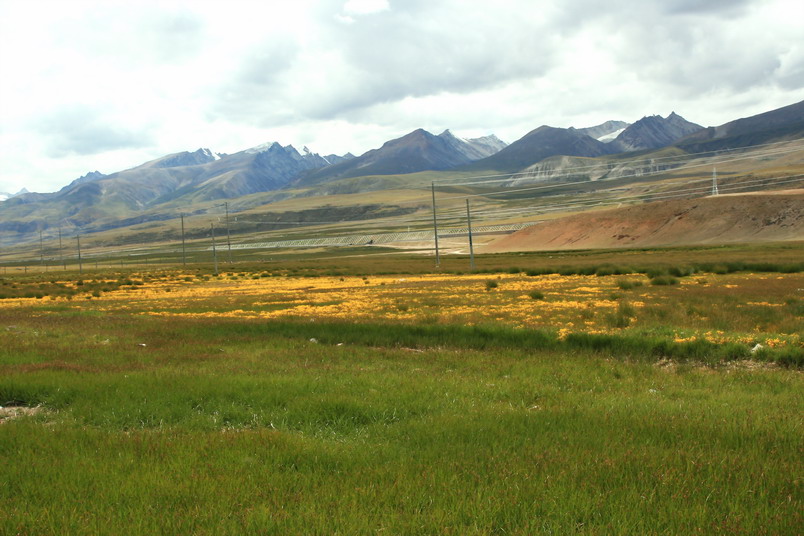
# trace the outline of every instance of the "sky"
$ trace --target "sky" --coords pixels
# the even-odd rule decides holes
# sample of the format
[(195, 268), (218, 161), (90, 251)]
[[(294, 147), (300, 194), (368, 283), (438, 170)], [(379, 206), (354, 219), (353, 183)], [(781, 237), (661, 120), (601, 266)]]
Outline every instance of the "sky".
[(633, 122), (644, 116), (675, 113), (704, 126), (714, 126), (804, 100), (804, 8), (799, 0), (318, 0), (191, 0), (102, 0), (0, 0), (0, 192), (55, 191), (91, 170), (110, 174), (171, 153), (202, 148), (229, 154), (272, 141), (325, 154), (362, 153), (420, 127), (437, 134), (448, 128), (465, 139), (493, 133), (510, 144), (541, 125), (585, 128), (612, 119)]

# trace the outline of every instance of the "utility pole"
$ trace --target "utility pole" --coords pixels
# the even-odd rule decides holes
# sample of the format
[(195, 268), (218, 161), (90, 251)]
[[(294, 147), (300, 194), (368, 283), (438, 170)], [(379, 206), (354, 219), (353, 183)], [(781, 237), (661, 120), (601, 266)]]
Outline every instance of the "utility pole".
[(713, 167), (713, 174), (712, 181), (713, 179), (712, 188), (712, 196), (716, 196), (719, 195), (717, 183), (716, 167)]
[(82, 274), (82, 262), (81, 253), (80, 238), (80, 234), (76, 236), (77, 244), (78, 257), (79, 269), (79, 274)]
[(186, 266), (186, 260), (185, 239), (184, 216), (183, 212), (180, 216), (181, 218), (181, 232), (182, 250), (182, 254), (183, 266)]
[(434, 182), (431, 183), (432, 197), (433, 217), (434, 233), (435, 251), (436, 263), (436, 267), (440, 267), (440, 260), (438, 238), (437, 217), (436, 212), (435, 191), (434, 186)]
[(212, 236), (213, 257), (214, 259), (214, 273), (217, 277), (218, 273), (218, 265), (216, 247), (215, 234), (214, 223), (211, 224)]
[(229, 220), (228, 201), (224, 203), (225, 209), (225, 219), (227, 235), (228, 259), (229, 264), (232, 264), (231, 247), (230, 237), (229, 224)]
[(466, 202), (467, 217), (468, 227), (468, 234), (470, 254), (470, 269), (473, 270), (475, 269), (474, 253), (473, 248), (473, 242), (471, 222), (469, 199), (467, 197)]
[(66, 262), (64, 258), (62, 244), (62, 238), (61, 227), (59, 227), (58, 230), (59, 245), (60, 261), (63, 266), (63, 268), (66, 272)]
[(40, 228), (39, 232), (40, 244), (40, 265), (46, 270), (44, 263), (43, 244), (43, 238), (42, 231)]

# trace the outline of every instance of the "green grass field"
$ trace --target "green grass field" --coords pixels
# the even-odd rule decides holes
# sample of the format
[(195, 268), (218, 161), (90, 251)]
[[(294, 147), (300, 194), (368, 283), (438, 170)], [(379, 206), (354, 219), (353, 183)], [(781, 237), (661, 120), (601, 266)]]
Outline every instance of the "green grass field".
[[(696, 249), (666, 251), (663, 271), (721, 260), (675, 285), (653, 285), (645, 274), (599, 275), (600, 287), (649, 304), (631, 311), (615, 302), (612, 312), (634, 318), (635, 326), (610, 325), (613, 334), (560, 336), (559, 324), (527, 329), (505, 322), (468, 325), (427, 314), (401, 322), (384, 317), (237, 318), (215, 315), (232, 310), (273, 312), (284, 303), (279, 290), (298, 284), (330, 300), (318, 287), (342, 281), (322, 274), (337, 272), (369, 295), (391, 292), (389, 282), (356, 274), (400, 270), (400, 260), (378, 261), (370, 268), (334, 258), (320, 264), (300, 257), (292, 267), (273, 274), (238, 265), (221, 277), (178, 271), (75, 274), (24, 275), (4, 276), (7, 297), (0, 300), (0, 406), (0, 534), (792, 534), (802, 533), (802, 478), (801, 273), (751, 271), (772, 251), (779, 266), (790, 266), (801, 250), (756, 248), (723, 256)], [(537, 268), (637, 265), (654, 252), (482, 258), (489, 272), (517, 261), (534, 275), (490, 274), (498, 286), (465, 294), (468, 307), (504, 299), (513, 284), (544, 284)], [(652, 339), (647, 335), (721, 325), (737, 335), (787, 337), (796, 344), (754, 361), (747, 349), (733, 355), (717, 343)], [(438, 294), (439, 282), (420, 306), (423, 311), (448, 305)], [(554, 290), (526, 299), (536, 306), (557, 300)], [(770, 304), (743, 308), (735, 304), (758, 300), (765, 288)], [(263, 283), (275, 293), (242, 290)], [(43, 297), (18, 297), (40, 287)], [(686, 284), (693, 277), (707, 280), (706, 285)], [(142, 314), (151, 311), (169, 311), (173, 316)]]

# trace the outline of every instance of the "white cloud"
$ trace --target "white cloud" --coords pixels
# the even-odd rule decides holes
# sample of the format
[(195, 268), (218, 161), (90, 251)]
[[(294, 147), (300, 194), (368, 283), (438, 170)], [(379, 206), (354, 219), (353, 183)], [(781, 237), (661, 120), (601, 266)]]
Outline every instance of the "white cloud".
[(420, 127), (437, 132), (448, 128), (465, 137), (493, 133), (510, 142), (542, 124), (585, 127), (609, 119), (635, 120), (644, 115), (676, 112), (693, 121), (710, 126), (804, 100), (804, 58), (794, 0), (689, 1), (569, 0), (562, 2), (451, 0), (361, 0), (244, 0), (106, 1), (94, 0), (0, 0), (0, 191), (53, 191), (92, 169), (110, 173), (168, 153), (205, 147), (229, 153), (275, 139), (324, 153), (363, 152)]
[(348, 0), (345, 4), (343, 10), (347, 15), (366, 15), (388, 10), (390, 7), (387, 0)]

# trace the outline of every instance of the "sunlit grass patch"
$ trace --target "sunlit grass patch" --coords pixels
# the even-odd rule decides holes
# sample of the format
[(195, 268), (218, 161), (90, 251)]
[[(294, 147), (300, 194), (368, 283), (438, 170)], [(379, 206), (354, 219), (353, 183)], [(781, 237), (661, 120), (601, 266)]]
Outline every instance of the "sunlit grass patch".
[[(492, 324), (481, 326), (217, 319), (171, 319), (116, 315), (105, 325), (82, 316), (30, 319), (16, 332), (0, 332), (0, 336), (37, 351), (11, 364), (1, 355), (0, 398), (46, 408), (51, 413), (0, 424), (0, 448), (13, 462), (0, 465), (2, 509), (0, 526), (19, 532), (83, 533), (89, 521), (99, 533), (208, 532), (227, 534), (273, 530), (288, 533), (442, 530), (531, 534), (545, 529), (573, 532), (580, 521), (595, 532), (707, 531), (713, 517), (737, 521), (749, 532), (791, 533), (800, 504), (791, 498), (797, 468), (800, 374), (782, 369), (703, 369), (698, 366), (720, 347), (716, 342), (665, 344), (660, 337), (570, 334), (561, 342), (555, 334)], [(690, 366), (671, 368), (654, 366), (661, 354)], [(80, 495), (81, 501), (59, 501), (65, 493)], [(534, 518), (533, 503), (543, 504)]]

